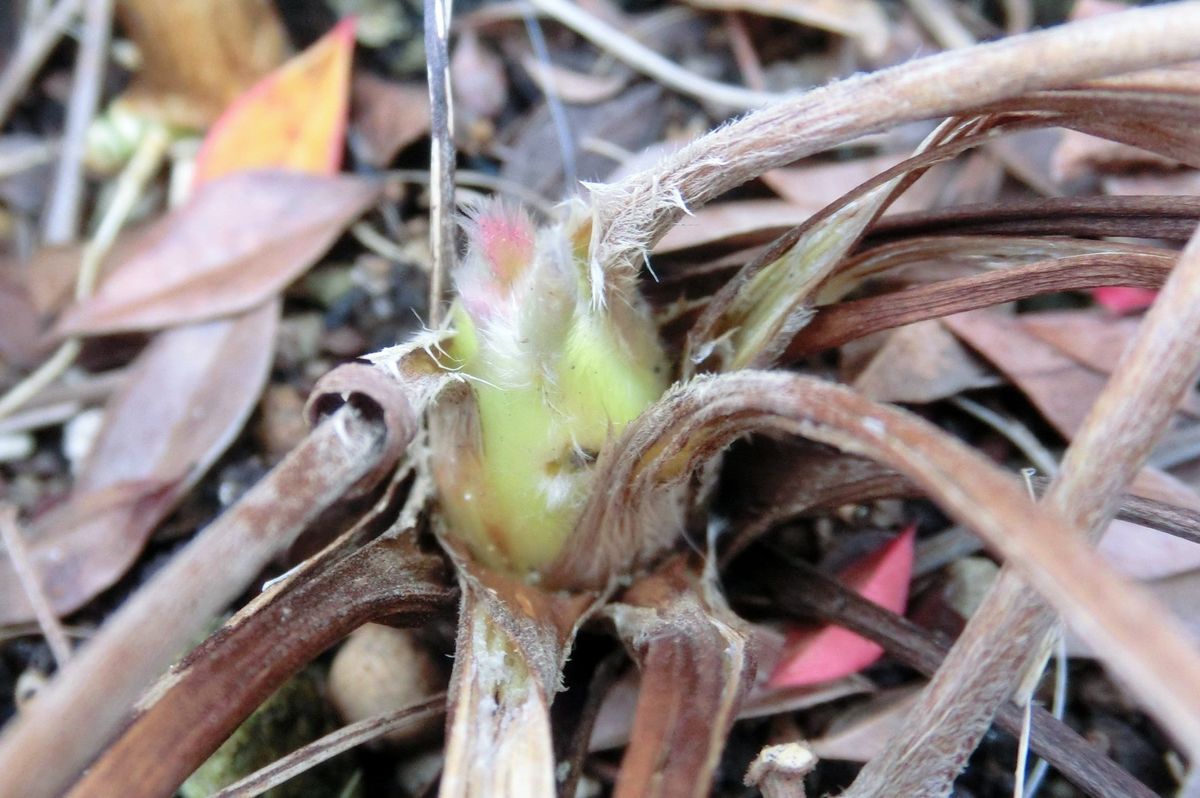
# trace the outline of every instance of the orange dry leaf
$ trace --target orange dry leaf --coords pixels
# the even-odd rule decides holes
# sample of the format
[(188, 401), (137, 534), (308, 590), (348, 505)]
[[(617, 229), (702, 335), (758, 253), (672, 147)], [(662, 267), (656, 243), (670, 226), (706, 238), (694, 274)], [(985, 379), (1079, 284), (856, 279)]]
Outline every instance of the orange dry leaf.
[(354, 19), (346, 19), (311, 47), (265, 78), (229, 107), (212, 128), (197, 158), (196, 179), (199, 183), (233, 171), (260, 168), (288, 168), (316, 174), (333, 174), (339, 170), (349, 99), (349, 82), (354, 44)]
[[(883, 650), (879, 645), (841, 627), (827, 626), (814, 631), (804, 630), (793, 631), (788, 638), (784, 653), (771, 678), (771, 685), (776, 687), (810, 685), (845, 677), (870, 665), (882, 655)], [(861, 595), (895, 613), (903, 613), (907, 600), (912, 569), (916, 526), (911, 524), (902, 534), (879, 550), (856, 562), (839, 575), (841, 580)]]

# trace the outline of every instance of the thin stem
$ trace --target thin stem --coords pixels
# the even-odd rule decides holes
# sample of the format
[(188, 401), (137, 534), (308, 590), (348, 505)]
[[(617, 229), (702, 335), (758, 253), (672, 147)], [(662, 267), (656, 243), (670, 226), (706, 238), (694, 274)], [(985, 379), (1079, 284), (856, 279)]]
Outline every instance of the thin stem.
[(30, 82), (60, 38), (64, 35), (69, 24), (83, 6), (84, 0), (58, 0), (53, 7), (24, 30), (16, 50), (0, 78), (0, 126), (6, 121)]
[(73, 88), (67, 111), (66, 129), (63, 136), (59, 161), (43, 221), (43, 238), (46, 244), (57, 245), (73, 242), (78, 236), (84, 187), (83, 163), (85, 154), (87, 131), (95, 117), (100, 100), (110, 37), (114, 0), (86, 0), (83, 31), (75, 67)]
[(3, 505), (0, 509), (0, 533), (10, 559), (36, 617), (40, 628), (60, 669), (68, 663), (71, 657), (72, 649), (66, 634), (53, 610), (41, 584), (41, 579), (34, 564), (30, 558), (16, 518), (16, 508), (11, 505)]
[(431, 193), (430, 226), (431, 245), (434, 261), (431, 277), (429, 306), (430, 326), (435, 329), (439, 326), (448, 275), (453, 272), (456, 259), (455, 226), (453, 218), (456, 157), (453, 135), (453, 111), (450, 78), (450, 61), (447, 46), (447, 38), (451, 15), (451, 0), (424, 0), (424, 33), (431, 108), (431, 145), (430, 168), (433, 178), (433, 189)]
[(423, 701), (351, 724), (318, 739), (216, 792), (209, 798), (253, 798), (350, 749), (378, 738), (404, 726), (442, 714), (445, 710), (446, 694), (440, 693)]
[(752, 91), (741, 87), (710, 80), (687, 70), (672, 62), (566, 0), (531, 0), (533, 6), (570, 28), (598, 47), (613, 54), (618, 60), (652, 78), (663, 85), (696, 99), (739, 110), (763, 107), (780, 99), (783, 95)]

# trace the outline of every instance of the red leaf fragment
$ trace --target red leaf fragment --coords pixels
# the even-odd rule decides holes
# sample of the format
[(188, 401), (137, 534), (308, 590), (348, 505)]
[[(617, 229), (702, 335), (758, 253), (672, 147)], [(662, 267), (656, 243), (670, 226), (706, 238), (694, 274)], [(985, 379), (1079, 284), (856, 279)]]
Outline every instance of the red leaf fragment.
[[(809, 685), (838, 679), (859, 671), (876, 661), (884, 651), (875, 643), (840, 627), (826, 626), (815, 630), (794, 630), (789, 633), (784, 654), (771, 677), (771, 685), (776, 687)], [(902, 534), (877, 551), (855, 562), (839, 575), (840, 579), (864, 597), (896, 613), (903, 613), (907, 602), (914, 553), (915, 525), (910, 525)]]

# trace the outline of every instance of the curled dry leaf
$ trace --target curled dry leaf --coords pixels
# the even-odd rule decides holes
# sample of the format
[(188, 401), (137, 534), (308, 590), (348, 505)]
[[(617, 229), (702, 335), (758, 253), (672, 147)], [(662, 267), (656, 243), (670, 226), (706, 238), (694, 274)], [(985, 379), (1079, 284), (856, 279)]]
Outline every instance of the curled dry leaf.
[(319, 258), (350, 223), (377, 199), (381, 184), (347, 176), (330, 177), (278, 171), (239, 172), (204, 184), (189, 203), (146, 230), (126, 260), (117, 266), (92, 297), (66, 310), (58, 322), (55, 333), (63, 336), (161, 328), (210, 319), (248, 310), (277, 294)]
[[(103, 425), (65, 506), (36, 521), (29, 549), (55, 611), (64, 614), (74, 611), (116, 581), (134, 561), (152, 530), (233, 440), (249, 415), (265, 382), (271, 359), (271, 348), (246, 344), (274, 339), (278, 310), (273, 301), (233, 322), (219, 322), (182, 328), (155, 340), (132, 368), (119, 392), (109, 401)], [(21, 623), (33, 617), (8, 558), (0, 559), (0, 623)]]

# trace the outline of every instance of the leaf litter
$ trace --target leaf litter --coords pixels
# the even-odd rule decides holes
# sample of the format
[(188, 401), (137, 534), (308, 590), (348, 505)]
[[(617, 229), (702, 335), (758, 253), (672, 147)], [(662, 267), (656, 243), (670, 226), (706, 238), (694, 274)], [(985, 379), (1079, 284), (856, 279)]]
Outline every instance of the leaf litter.
[[(596, 462), (597, 479), (621, 489), (594, 495), (582, 507), (574, 545), (546, 576), (604, 587), (600, 595), (558, 596), (479, 572), (464, 579), (457, 664), (441, 793), (537, 784), (541, 795), (554, 791), (556, 762), (622, 796), (738, 790), (748, 762), (738, 752), (807, 737), (818, 756), (871, 758), (850, 794), (885, 794), (923, 773), (947, 772), (944, 758), (895, 759), (906, 734), (952, 741), (954, 774), (995, 713), (1000, 726), (1020, 733), (1019, 711), (976, 681), (1009, 684), (1016, 662), (987, 657), (1000, 618), (1011, 636), (1041, 634), (1045, 611), (1012, 599), (1030, 595), (1027, 578), (1174, 739), (1157, 747), (1195, 754), (1194, 707), (1185, 694), (1197, 675), (1172, 616), (1148, 596), (1178, 608), (1194, 574), (1196, 545), (1182, 538), (1198, 505), (1187, 469), (1141, 468), (1151, 432), (1194, 426), (1195, 390), (1184, 378), (1179, 303), (1156, 310), (1162, 350), (1140, 336), (1136, 313), (1164, 285), (1197, 214), (1184, 200), (1155, 204), (1148, 197), (1021, 199), (1017, 182), (1054, 192), (1067, 180), (1118, 193), (1119, 180), (1159, 178), (1158, 191), (1180, 191), (1167, 176), (1194, 162), (1194, 87), (1173, 67), (1116, 79), (1104, 75), (1200, 56), (1172, 34), (1167, 15), (1130, 16), (1127, 29), (1096, 18), (1062, 33), (916, 62), (779, 103), (690, 147), (681, 142), (722, 120), (707, 99), (702, 111), (628, 72), (606, 70), (604, 60), (633, 61), (640, 72), (669, 74), (616, 38), (606, 45), (554, 2), (541, 22), (553, 62), (497, 11), (473, 15), (459, 42), (460, 143), (466, 162), (555, 200), (573, 191), (574, 177), (621, 180), (615, 190), (594, 189), (592, 267), (632, 278), (652, 247), (652, 265), (691, 293), (691, 308), (663, 308), (682, 328), (691, 327), (676, 374), (710, 373), (673, 390), (612, 442)], [(337, 240), (365, 212), (387, 238), (356, 232), (387, 268), (429, 269), (404, 238), (425, 235), (424, 191), (342, 170), (344, 125), (355, 173), (410, 165), (431, 120), (413, 75), (378, 65), (388, 60), (373, 43), (367, 62), (354, 64), (352, 23), (343, 24), (256, 89), (251, 82), (284, 60), (271, 3), (253, 3), (264, 61), (218, 80), (219, 88), (171, 75), (186, 46), (163, 34), (161, 52), (123, 10), (128, 31), (164, 74), (138, 80), (119, 106), (197, 129), (218, 118), (200, 151), (195, 196), (122, 239), (91, 298), (63, 305), (79, 253), (64, 252), (59, 269), (17, 270), (16, 307), (53, 335), (88, 335), (84, 368), (114, 333), (157, 331), (110, 404), (65, 503), (34, 516), (30, 547), (42, 586), (61, 615), (81, 609), (126, 573), (168, 513), (194, 524), (195, 485), (214, 485), (229, 469), (204, 477), (238, 436), (281, 361), (272, 356), (297, 304), (327, 302), (294, 281), (316, 265), (323, 278), (362, 272), (329, 265), (362, 245)], [(417, 456), (388, 481), (384, 472), (411, 440), (426, 405), (455, 381), (439, 332), (379, 355), (317, 389), (312, 417), (332, 419), (298, 447), (329, 466), (299, 479), (282, 464), (262, 484), (317, 510), (345, 496), (334, 540), (187, 659), (145, 702), (138, 722), (107, 746), (108, 731), (174, 656), (263, 571), (286, 568), (282, 551), (307, 523), (306, 509), (282, 500), (271, 520), (280, 530), (271, 545), (255, 540), (255, 502), (235, 503), (213, 528), (246, 546), (237, 568), (223, 568), (206, 532), (171, 564), (211, 579), (207, 596), (191, 577), (148, 583), (80, 654), (94, 670), (68, 669), (41, 701), (84, 731), (62, 752), (61, 777), (43, 772), (20, 786), (49, 793), (68, 788), (76, 768), (100, 755), (75, 794), (167, 794), (288, 674), (356, 625), (390, 614), (394, 623), (427, 624), (455, 593), (437, 559), (409, 548), (426, 510), (440, 524)], [(646, 40), (692, 70), (664, 84), (703, 99), (715, 63), (741, 69), (760, 90), (764, 74), (802, 68), (761, 15), (835, 34), (810, 45), (817, 74), (850, 74), (961, 38), (964, 43), (993, 35), (988, 21), (869, 3), (705, 4), (726, 16), (690, 16)], [(921, 518), (918, 546), (945, 523), (914, 496), (929, 496), (1007, 564), (943, 665), (962, 620), (918, 633), (896, 616), (929, 589), (928, 575), (911, 577), (913, 535), (902, 531)], [(613, 662), (636, 662), (642, 678), (611, 721), (630, 740), (619, 763), (577, 748), (564, 760), (558, 709), (562, 663), (581, 624), (587, 638), (602, 637)], [(797, 613), (795, 595), (777, 588), (817, 560), (884, 529), (894, 541), (840, 576), (893, 612), (852, 602), (812, 614), (833, 625), (782, 640), (770, 631)], [(981, 430), (943, 400), (983, 392), (1055, 454), (1065, 445), (1066, 486), (1036, 508), (1003, 472), (1024, 463), (1021, 445), (1001, 428)], [(1063, 725), (1035, 708), (1030, 746), (1091, 795), (1148, 795), (1147, 789)], [(739, 458), (723, 460), (719, 451), (749, 435), (801, 435), (882, 459), (896, 472), (815, 446), (755, 466), (771, 475), (758, 489), (738, 488)], [(1003, 135), (1053, 124), (1120, 142), (1090, 149), (1069, 168), (1039, 180), (1046, 142), (1035, 156), (997, 146)], [(26, 710), (17, 731), (0, 741), (0, 761), (36, 761), (52, 710)], [(363, 283), (323, 308), (342, 330), (396, 298)], [(959, 114), (906, 162), (884, 128), (917, 119)], [(349, 440), (373, 451), (352, 479), (328, 434), (334, 423), (358, 430)], [(1, 616), (9, 625), (31, 618), (24, 590), (10, 570), (0, 582)], [(1109, 529), (1100, 551), (1148, 592), (1119, 581), (1071, 534), (1074, 528)], [(25, 511), (51, 504), (32, 466), (18, 465), (11, 483)], [(306, 371), (288, 378), (305, 389), (337, 360), (319, 341), (300, 360)], [(1166, 365), (1173, 402), (1148, 395), (1149, 369), (1124, 350)], [(470, 96), (463, 43), (480, 49), (485, 93)], [(816, 762), (808, 785), (824, 791), (847, 787), (845, 774)], [(6, 339), (29, 360), (45, 342), (7, 321)], [(737, 553), (760, 559), (764, 551), (786, 551), (748, 583)], [(387, 721), (347, 729), (334, 749), (381, 734)], [(287, 620), (299, 608), (325, 633), (289, 636)], [(824, 382), (739, 369), (790, 370), (851, 383), (857, 395)], [(298, 773), (324, 756), (321, 742), (280, 764)], [(227, 708), (213, 727), (197, 724), (211, 696), (228, 696)], [(863, 398), (917, 405), (933, 427)], [(695, 42), (740, 35), (737, 59)], [(250, 686), (225, 681), (250, 661), (267, 676)], [(1161, 762), (1137, 769), (1157, 790), (1171, 775)], [(1111, 525), (1104, 516), (1128, 489), (1167, 503), (1128, 499)], [(141, 656), (124, 674), (115, 653), (138, 639)], [(942, 691), (924, 694), (898, 662), (917, 668)], [(614, 52), (597, 54), (559, 26), (558, 19)], [(1017, 79), (1034, 52), (1042, 77)], [(831, 159), (788, 165), (832, 145)], [(668, 528), (639, 541), (647, 517)], [(674, 151), (659, 167), (638, 150)], [(970, 75), (1004, 76), (973, 92)], [(175, 607), (178, 617), (155, 619), (148, 607)], [(718, 205), (707, 201), (766, 172)], [(618, 590), (604, 576), (634, 568)], [(912, 80), (924, 75), (942, 94), (923, 92)], [(205, 2), (189, 2), (186, 11), (205, 19)], [(872, 685), (889, 685), (879, 697), (860, 697)], [(731, 267), (750, 266), (719, 290)], [(928, 711), (929, 695), (944, 696), (942, 709)], [(969, 768), (965, 783), (991, 785)]]

